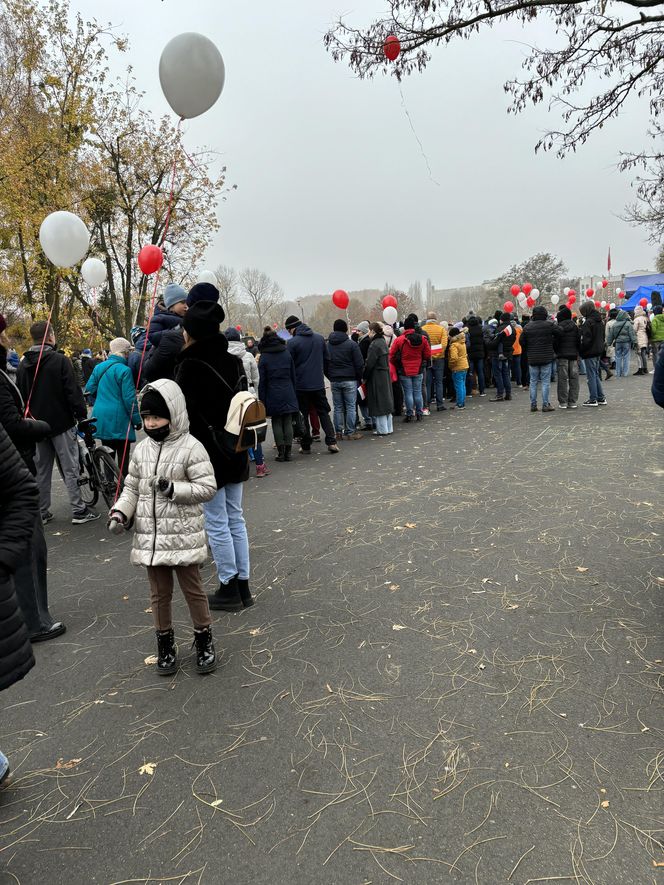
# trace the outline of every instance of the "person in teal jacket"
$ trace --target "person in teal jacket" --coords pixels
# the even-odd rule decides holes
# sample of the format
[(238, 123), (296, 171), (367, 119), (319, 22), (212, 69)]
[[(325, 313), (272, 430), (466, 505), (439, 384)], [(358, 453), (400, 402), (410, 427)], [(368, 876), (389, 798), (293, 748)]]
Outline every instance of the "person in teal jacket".
[[(136, 440), (135, 430), (141, 428), (141, 421), (136, 398), (136, 391), (131, 369), (128, 364), (128, 356), (132, 349), (131, 343), (125, 338), (116, 338), (109, 343), (110, 353), (108, 359), (95, 367), (84, 390), (92, 397), (93, 406), (92, 411), (96, 423), (95, 438), (100, 439), (102, 444), (112, 449), (125, 477), (129, 466), (130, 443)], [(127, 450), (125, 454), (125, 440), (128, 440)]]

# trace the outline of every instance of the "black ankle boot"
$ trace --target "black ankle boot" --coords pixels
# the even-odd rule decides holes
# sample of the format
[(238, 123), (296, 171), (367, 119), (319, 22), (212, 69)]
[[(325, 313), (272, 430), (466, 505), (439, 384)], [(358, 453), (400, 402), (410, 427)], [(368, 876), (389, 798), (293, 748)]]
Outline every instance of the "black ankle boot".
[(278, 452), (277, 456), (275, 460), (278, 462), (283, 462), (286, 460), (285, 453), (285, 445), (279, 445), (278, 448)]
[(285, 447), (285, 454), (284, 459), (287, 463), (288, 462), (292, 461), (292, 446), (288, 445), (286, 446)]
[(249, 583), (248, 579), (238, 579), (237, 583), (243, 607), (248, 607), (253, 606), (255, 601), (249, 588)]
[(172, 675), (177, 669), (177, 650), (174, 640), (174, 632), (172, 628), (166, 631), (157, 631), (158, 654), (157, 671), (158, 675)]
[(209, 626), (203, 630), (194, 630), (194, 643), (196, 647), (196, 654), (197, 658), (196, 663), (197, 671), (202, 674), (211, 672), (215, 670), (217, 665), (216, 653), (212, 639), (212, 632)]
[(237, 574), (226, 584), (220, 583), (219, 587), (216, 593), (212, 594), (208, 594), (208, 598), (210, 609), (223, 611), (234, 612), (241, 611), (243, 607), (238, 587), (237, 578)]

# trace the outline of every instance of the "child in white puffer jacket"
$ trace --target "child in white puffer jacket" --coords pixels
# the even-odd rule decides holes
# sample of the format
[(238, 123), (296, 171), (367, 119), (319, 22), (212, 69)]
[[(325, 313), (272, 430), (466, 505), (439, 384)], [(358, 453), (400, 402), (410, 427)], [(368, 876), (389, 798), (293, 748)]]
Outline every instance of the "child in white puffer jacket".
[(216, 656), (211, 633), (211, 618), (207, 597), (203, 590), (199, 566), (207, 559), (207, 546), (202, 505), (213, 498), (217, 490), (213, 468), (205, 449), (189, 432), (189, 423), (184, 397), (178, 385), (171, 380), (159, 380), (144, 388), (140, 401), (140, 412), (147, 438), (136, 445), (122, 493), (109, 514), (109, 530), (120, 535), (135, 520), (135, 530), (131, 562), (147, 568), (158, 647), (157, 672), (161, 675), (171, 675), (178, 667), (172, 620), (172, 596), (175, 573), (186, 600), (194, 626), (194, 636), (197, 653), (197, 670), (204, 674), (216, 668)]

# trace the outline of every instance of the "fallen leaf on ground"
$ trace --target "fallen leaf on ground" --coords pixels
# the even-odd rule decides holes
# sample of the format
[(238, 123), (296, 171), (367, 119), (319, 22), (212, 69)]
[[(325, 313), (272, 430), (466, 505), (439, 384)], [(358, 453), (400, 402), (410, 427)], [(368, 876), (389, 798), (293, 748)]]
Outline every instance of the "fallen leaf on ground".
[(406, 522), (405, 527), (411, 529), (416, 527), (418, 525), (415, 523), (407, 523)]
[(583, 573), (587, 572), (590, 569), (587, 567), (577, 567), (576, 571)]
[(392, 591), (395, 591), (399, 589), (400, 589), (400, 585), (396, 584), (391, 584), (389, 588), (391, 592)]
[(326, 688), (329, 693), (333, 693), (333, 689), (332, 688), (329, 684), (330, 683), (326, 683)]
[(59, 758), (57, 762), (55, 768), (58, 769), (71, 769), (77, 766), (82, 760), (81, 758), (76, 758), (65, 762), (63, 758)]
[(213, 807), (217, 807), (223, 803), (223, 800), (221, 799), (217, 799), (210, 803), (211, 806)]
[(261, 632), (261, 628), (254, 628), (249, 630), (249, 634), (253, 636), (259, 635)]
[(393, 631), (399, 631), (404, 630), (407, 628), (403, 625), (397, 624), (393, 624), (393, 628), (392, 626)]
[(145, 613), (152, 613), (152, 608), (150, 607), (144, 610)]
[(139, 774), (144, 775), (148, 775), (152, 776), (154, 774), (157, 764), (156, 762), (149, 762), (142, 765), (139, 769)]
[(150, 655), (144, 659), (144, 663), (147, 665), (153, 665), (157, 664), (159, 658), (155, 655)]
[(121, 598), (125, 601), (129, 600), (129, 596), (127, 595), (125, 595)]
[(609, 800), (605, 800), (600, 803), (602, 808), (608, 808), (610, 804)]

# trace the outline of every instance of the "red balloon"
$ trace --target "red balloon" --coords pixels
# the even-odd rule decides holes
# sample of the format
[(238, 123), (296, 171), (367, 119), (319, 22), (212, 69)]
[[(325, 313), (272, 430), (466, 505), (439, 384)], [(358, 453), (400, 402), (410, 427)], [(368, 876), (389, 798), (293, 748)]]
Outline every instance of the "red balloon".
[(518, 295), (521, 291), (521, 287), (515, 284), (511, 287), (510, 291), (512, 295), (512, 296), (517, 297)]
[(242, 332), (242, 326), (240, 325), (238, 325), (235, 327), (238, 332)]
[(618, 298), (623, 299), (626, 297), (626, 293), (621, 291)]
[(508, 301), (504, 303), (503, 308), (504, 312), (511, 313), (514, 311), (514, 306), (513, 302), (509, 301)]
[(384, 309), (390, 306), (397, 308), (398, 304), (395, 296), (390, 294), (385, 296), (382, 300), (382, 305), (383, 309)]
[(574, 289), (570, 289), (568, 293), (568, 298), (574, 296), (572, 297), (576, 298), (576, 292)]
[(646, 299), (645, 297), (640, 299), (639, 303), (641, 307), (646, 308), (648, 303), (647, 297)]
[(349, 297), (346, 291), (340, 289), (335, 291), (332, 296), (332, 300), (335, 306), (343, 310), (347, 309), (349, 304)]
[(568, 306), (575, 303), (576, 301), (576, 295), (571, 289), (568, 295)]
[(384, 54), (389, 61), (395, 61), (400, 54), (401, 48), (399, 39), (394, 35), (390, 35), (385, 39), (383, 50), (384, 50)]
[(596, 308), (600, 308), (601, 304), (601, 302), (596, 300), (595, 302), (594, 300), (594, 305)]
[(163, 253), (160, 247), (153, 245), (145, 245), (140, 251), (138, 255), (138, 264), (140, 269), (144, 275), (150, 275), (160, 269), (163, 263)]
[(603, 281), (602, 279), (602, 288), (606, 288), (608, 286), (608, 282), (605, 278)]
[(277, 324), (276, 321), (273, 325), (273, 329), (276, 330), (279, 328), (278, 322)]
[(533, 289), (533, 285), (528, 282), (523, 285), (523, 291), (527, 296), (530, 295), (530, 294)]
[(529, 308), (531, 308), (536, 304), (536, 300), (533, 297), (529, 295), (526, 300), (526, 303)]
[(588, 288), (586, 291), (586, 295), (588, 298), (592, 298), (594, 294), (594, 290), (592, 288)]

